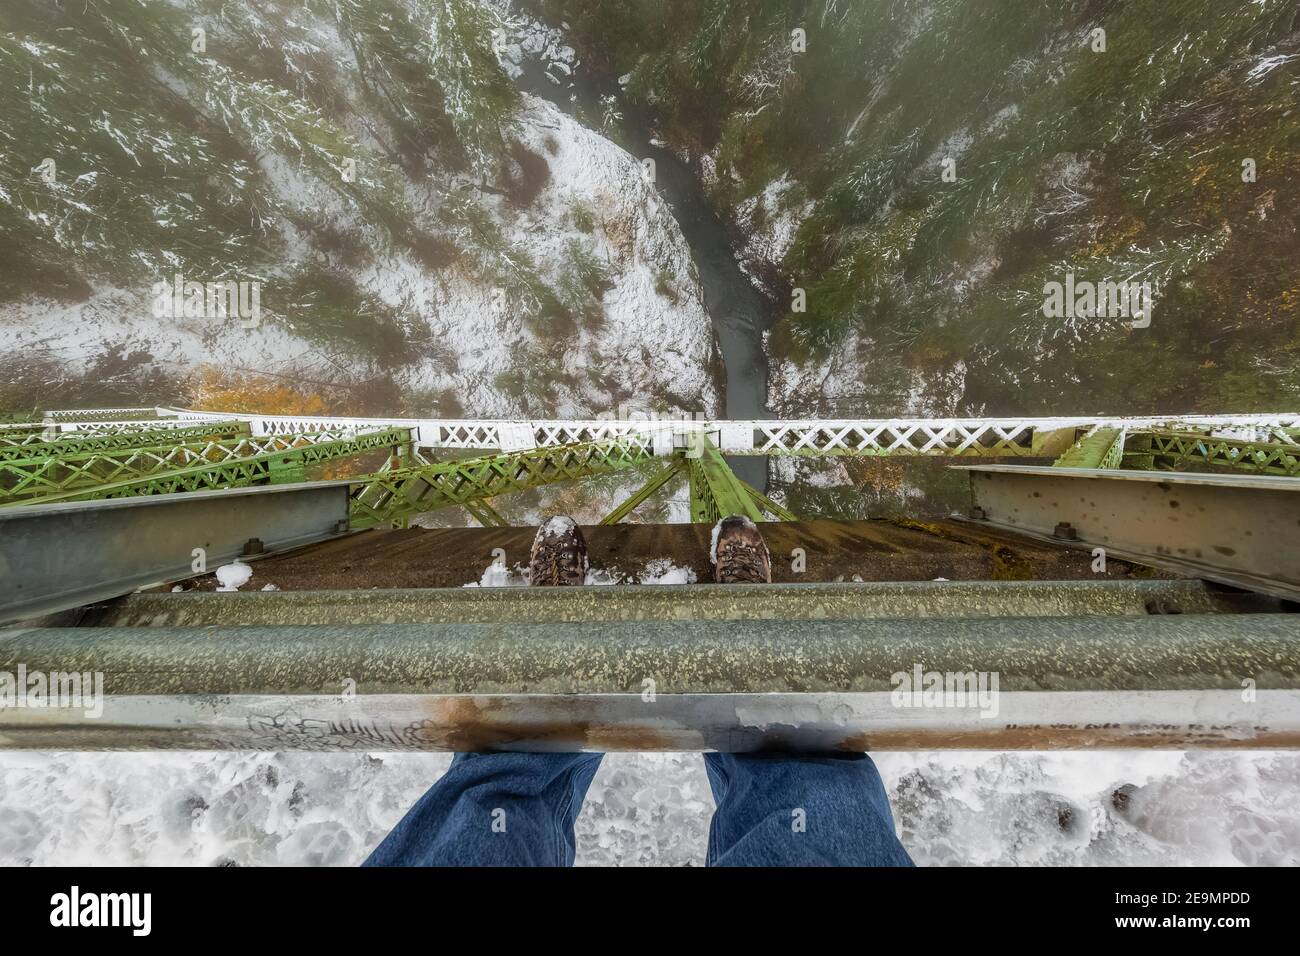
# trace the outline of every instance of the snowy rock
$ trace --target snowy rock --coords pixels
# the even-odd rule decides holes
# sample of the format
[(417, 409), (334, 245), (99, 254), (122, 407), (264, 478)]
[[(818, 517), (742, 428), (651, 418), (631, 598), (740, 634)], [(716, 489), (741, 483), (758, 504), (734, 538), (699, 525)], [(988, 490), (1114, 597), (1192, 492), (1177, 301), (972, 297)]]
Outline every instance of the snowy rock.
[(800, 225), (813, 211), (814, 203), (798, 200), (799, 190), (787, 171), (766, 185), (763, 191), (738, 204), (734, 216), (745, 241), (737, 253), (741, 270), (770, 295), (777, 296), (785, 293), (785, 286), (772, 280), (783, 273), (781, 263), (793, 243)]

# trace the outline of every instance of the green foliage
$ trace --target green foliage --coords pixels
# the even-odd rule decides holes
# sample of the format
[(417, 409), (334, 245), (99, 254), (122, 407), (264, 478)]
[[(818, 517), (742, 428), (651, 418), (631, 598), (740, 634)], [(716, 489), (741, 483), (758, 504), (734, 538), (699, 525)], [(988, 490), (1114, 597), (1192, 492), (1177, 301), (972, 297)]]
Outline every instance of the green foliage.
[(581, 201), (574, 203), (570, 210), (570, 218), (575, 228), (584, 233), (590, 234), (594, 231), (595, 225), (594, 213), (589, 205)]
[[(674, 145), (717, 158), (709, 196), (724, 216), (786, 174), (815, 205), (780, 265), (782, 283), (807, 290), (807, 312), (784, 315), (769, 342), (778, 356), (818, 364), (853, 347), (868, 350), (863, 371), (926, 366), (938, 354), (968, 382), (951, 410), (1055, 413), (1080, 408), (1112, 412), (1294, 404), (1297, 265), (1300, 260), (1300, 195), (1288, 187), (1300, 174), (1295, 7), (1289, 0), (1236, 4), (1210, 0), (1068, 0), (1064, 2), (923, 0), (657, 2), (660, 22), (644, 23), (630, 4), (583, 0), (545, 0), (547, 15), (573, 23), (581, 49), (613, 77), (631, 72), (626, 95), (647, 109)], [(1143, 277), (1158, 283), (1153, 329), (1138, 332), (1115, 323), (1055, 324), (1041, 315), (1043, 281), (1068, 272), (1093, 280)], [(912, 393), (905, 378), (875, 412), (903, 411)], [(1253, 157), (1262, 173), (1257, 184), (1240, 179), (1242, 158)], [(791, 51), (790, 30), (806, 29), (807, 53)], [(1090, 48), (1095, 28), (1106, 30), (1106, 51)], [(955, 161), (956, 182), (941, 177), (945, 157)]]
[[(15, 0), (6, 7), (6, 32), (0, 35), (0, 209), (0, 301), (31, 293), (82, 298), (95, 277), (128, 286), (180, 271), (211, 279), (273, 271), (283, 262), (283, 224), (315, 213), (272, 182), (272, 175), (320, 186), (349, 212), (415, 252), (428, 248), (429, 235), (414, 226), (422, 217), (406, 198), (402, 174), (424, 177), (431, 157), (440, 168), (488, 170), (504, 155), (517, 92), (497, 66), (490, 47), (494, 15), (470, 0), (309, 0), (304, 11), (293, 4), (256, 4), (195, 0), (185, 5), (134, 0), (96, 0), (54, 7), (31, 0)], [(349, 101), (334, 52), (322, 44), (311, 15), (336, 28), (357, 60), (362, 102)], [(58, 165), (55, 182), (43, 182), (36, 169), (47, 156)], [(192, 51), (192, 28), (206, 29), (206, 50)], [(346, 161), (356, 162), (355, 179), (343, 176)], [(361, 146), (361, 131), (379, 146)]]
[(571, 240), (566, 244), (557, 286), (560, 301), (569, 313), (577, 317), (589, 329), (598, 328), (603, 318), (602, 296), (612, 287), (608, 266), (585, 249), (579, 240)]

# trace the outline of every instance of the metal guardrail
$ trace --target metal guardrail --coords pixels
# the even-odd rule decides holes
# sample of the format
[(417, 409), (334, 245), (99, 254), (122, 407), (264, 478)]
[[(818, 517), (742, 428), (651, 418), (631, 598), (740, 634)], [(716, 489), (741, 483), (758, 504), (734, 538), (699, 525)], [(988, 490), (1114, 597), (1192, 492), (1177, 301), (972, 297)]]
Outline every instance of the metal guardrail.
[(828, 620), (992, 618), (1034, 618), (1096, 616), (1146, 617), (1150, 613), (1207, 614), (1236, 612), (1241, 604), (1192, 580), (1101, 580), (1093, 581), (923, 581), (777, 584), (754, 587), (675, 585), (567, 588), (405, 588), (251, 591), (220, 593), (196, 590), (177, 593), (142, 592), (88, 611), (81, 623), (97, 627), (152, 627), (195, 628), (245, 626), (498, 623), (527, 622), (533, 623), (722, 620)]
[(366, 750), (664, 750), (1018, 748), (1154, 747), (1300, 747), (1300, 668), (1293, 615), (1188, 615), (1154, 616), (951, 619), (606, 621), (288, 626), (17, 628), (0, 631), (0, 671), (101, 674), (103, 696), (91, 705), (0, 709), (0, 748)]

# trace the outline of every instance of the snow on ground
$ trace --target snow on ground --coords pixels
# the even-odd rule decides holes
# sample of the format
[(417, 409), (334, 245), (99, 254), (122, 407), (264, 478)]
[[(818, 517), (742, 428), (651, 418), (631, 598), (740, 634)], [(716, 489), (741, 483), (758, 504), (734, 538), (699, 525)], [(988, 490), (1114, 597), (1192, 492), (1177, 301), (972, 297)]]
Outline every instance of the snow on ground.
[[(355, 238), (371, 252), (364, 264), (330, 264), (424, 339), (438, 344), (438, 354), (396, 364), (370, 355), (360, 344), (311, 327), (316, 318), (306, 309), (278, 316), (269, 308), (296, 268), (327, 264), (291, 222), (281, 222), (283, 248), (274, 270), (261, 278), (263, 315), (257, 328), (245, 328), (235, 319), (155, 317), (152, 280), (127, 288), (98, 283), (87, 301), (65, 305), (34, 297), (0, 308), (0, 356), (52, 364), (79, 375), (117, 354), (181, 379), (203, 366), (243, 372), (256, 371), (326, 384), (367, 381), (388, 373), (401, 389), (454, 394), (468, 414), (485, 417), (536, 414), (558, 417), (589, 417), (629, 397), (664, 398), (690, 412), (716, 414), (719, 399), (712, 373), (713, 334), (687, 244), (676, 221), (634, 156), (544, 100), (525, 94), (514, 117), (514, 136), (535, 162), (539, 192), (522, 206), (489, 190), (476, 194), (476, 206), (500, 234), (505, 260), (528, 262), (552, 291), (573, 286), (578, 254), (604, 269), (599, 316), (585, 316), (571, 334), (524, 322), (524, 308), (487, 276), (465, 267), (429, 268), (356, 213), (327, 183), (288, 156), (267, 148), (258, 159), (271, 190), (286, 207)], [(445, 199), (446, 183), (438, 178), (404, 183), (412, 228), (440, 233), (435, 211)], [(551, 379), (555, 394), (544, 401), (520, 396), (520, 386), (502, 383), (534, 373), (539, 351), (553, 352), (557, 343), (562, 353)], [(356, 63), (329, 22), (321, 20), (312, 35), (342, 49), (338, 94), (355, 96)], [(525, 46), (540, 41), (554, 58), (573, 57), (568, 47), (550, 50), (544, 37), (524, 38)], [(174, 88), (183, 99), (199, 96), (181, 84)], [(186, 280), (205, 281), (213, 276), (185, 275)], [(150, 279), (172, 281), (172, 272)]]
[(791, 198), (799, 192), (787, 171), (767, 184), (762, 191), (740, 203), (735, 211), (735, 220), (744, 239), (743, 244), (737, 252), (738, 261), (743, 272), (774, 297), (777, 292), (765, 279), (780, 271), (781, 263), (792, 245), (801, 224), (813, 212), (814, 204), (808, 201), (798, 202)]
[[(877, 754), (902, 840), (918, 864), (1293, 865), (1300, 861), (1300, 754), (1288, 752), (1169, 752), (1025, 753), (944, 752)], [(0, 865), (356, 865), (451, 762), (448, 754), (80, 753), (13, 752), (0, 754)], [(702, 865), (713, 802), (699, 754), (608, 754), (592, 785), (577, 825), (578, 865)]]

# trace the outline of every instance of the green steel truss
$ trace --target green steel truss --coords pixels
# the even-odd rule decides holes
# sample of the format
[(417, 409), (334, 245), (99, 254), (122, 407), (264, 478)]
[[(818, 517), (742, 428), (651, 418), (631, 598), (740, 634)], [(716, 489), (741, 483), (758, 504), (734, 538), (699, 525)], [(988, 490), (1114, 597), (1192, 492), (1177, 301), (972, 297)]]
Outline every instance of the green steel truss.
[(1076, 442), (1054, 462), (1054, 466), (1081, 468), (1115, 468), (1120, 466), (1125, 442), (1123, 431), (1119, 428), (1107, 427), (1099, 427), (1090, 431)]
[(1126, 463), (1145, 464), (1146, 459), (1152, 459), (1155, 467), (1178, 470), (1193, 462), (1260, 474), (1300, 477), (1300, 445), (1275, 442), (1258, 442), (1171, 431), (1151, 431), (1138, 437), (1148, 440), (1130, 442)]
[(655, 473), (653, 477), (636, 492), (603, 518), (598, 524), (611, 525), (619, 522), (653, 494), (685, 470), (685, 458), (675, 458)]
[[(408, 427), (377, 429), (367, 433), (308, 432), (251, 437), (249, 422), (230, 419), (162, 429), (153, 421), (109, 421), (101, 431), (92, 419), (79, 415), (82, 431), (54, 434), (46, 424), (29, 423), (0, 428), (0, 506), (127, 497), (306, 480), (306, 465), (388, 447), (392, 454), (376, 472), (351, 480), (351, 526), (356, 529), (403, 523), (414, 514), (446, 507), (461, 506), (483, 527), (508, 524), (490, 502), (499, 495), (659, 463), (646, 482), (600, 522), (615, 524), (673, 480), (684, 478), (688, 484), (691, 520), (708, 524), (737, 513), (755, 520), (795, 520), (795, 515), (737, 477), (710, 436), (658, 458), (651, 435), (636, 433), (449, 461), (429, 461)], [(1115, 423), (1100, 423), (1083, 432), (1067, 426), (1042, 433), (1009, 425), (997, 430), (998, 440), (986, 440), (976, 425), (897, 425), (908, 434), (879, 433), (821, 436), (840, 454), (899, 454), (1054, 456), (1060, 467), (1179, 469), (1191, 464), (1300, 478), (1300, 446), (1289, 429), (1255, 433), (1265, 441), (1213, 437), (1190, 424), (1177, 431)], [(954, 445), (950, 433), (955, 427), (972, 433)], [(772, 425), (783, 434), (797, 426)]]
[[(165, 470), (40, 497), (39, 504), (67, 501), (82, 501), (207, 490), (267, 483), (281, 483), (305, 480), (305, 468), (308, 464), (347, 457), (378, 449), (403, 446), (412, 442), (409, 428), (395, 428), (357, 434), (347, 438), (313, 442), (306, 436), (285, 436), (280, 440), (260, 439), (247, 447), (250, 451), (260, 447), (266, 450), (243, 457), (231, 457), (219, 462), (206, 461), (186, 467)], [(299, 438), (308, 439), (306, 443), (298, 442)]]
[(305, 433), (299, 434), (240, 438), (133, 448), (90, 451), (59, 457), (37, 457), (0, 462), (0, 504), (21, 500), (39, 499), (74, 491), (158, 476), (168, 472), (203, 466), (211, 467), (249, 458), (334, 442), (339, 437), (332, 433)]
[(1198, 432), (1149, 429), (1128, 433), (1119, 428), (1099, 427), (1088, 432), (1053, 463), (1059, 467), (1150, 470), (1155, 469), (1180, 470), (1193, 463), (1260, 474), (1300, 477), (1300, 444), (1283, 441), (1262, 441), (1217, 437)]
[(177, 444), (192, 441), (219, 440), (248, 436), (252, 433), (247, 421), (221, 421), (174, 428), (134, 428), (100, 432), (66, 432), (53, 439), (47, 438), (45, 432), (0, 433), (0, 461), (42, 458), (56, 458), (104, 450), (119, 450)]
[[(488, 499), (514, 491), (616, 472), (656, 460), (651, 443), (645, 440), (608, 439), (382, 471), (356, 481), (352, 493), (351, 526), (356, 529), (403, 521), (412, 515), (451, 506), (462, 506), (483, 526), (502, 526), (508, 522), (488, 504)], [(685, 472), (689, 481), (692, 520), (711, 523), (731, 514), (744, 514), (756, 521), (765, 520), (765, 511), (782, 520), (794, 520), (794, 515), (738, 479), (712, 442), (705, 438), (700, 457), (691, 457), (679, 450), (642, 487), (603, 519), (600, 524), (615, 524), (671, 480)]]
[(624, 470), (655, 458), (652, 445), (648, 440), (626, 439), (607, 439), (388, 470), (359, 479), (352, 487), (351, 527), (357, 530), (404, 520), (412, 515), (451, 506), (469, 506), (473, 515), (484, 499), (511, 492)]
[(745, 515), (756, 521), (764, 521), (764, 511), (782, 521), (797, 520), (796, 516), (737, 477), (712, 441), (705, 437), (698, 457), (679, 452), (642, 487), (599, 522), (604, 525), (617, 523), (671, 480), (685, 473), (689, 483), (691, 522), (716, 523), (720, 518), (736, 514)]
[(46, 412), (45, 417), (54, 422), (86, 422), (101, 421), (122, 422), (127, 420), (158, 421), (157, 409), (151, 407), (66, 410), (55, 410)]
[(732, 515), (744, 515), (755, 521), (764, 521), (762, 512), (745, 486), (729, 467), (712, 441), (705, 436), (700, 456), (686, 459), (689, 482), (691, 518), (693, 522), (713, 524), (722, 518)]

